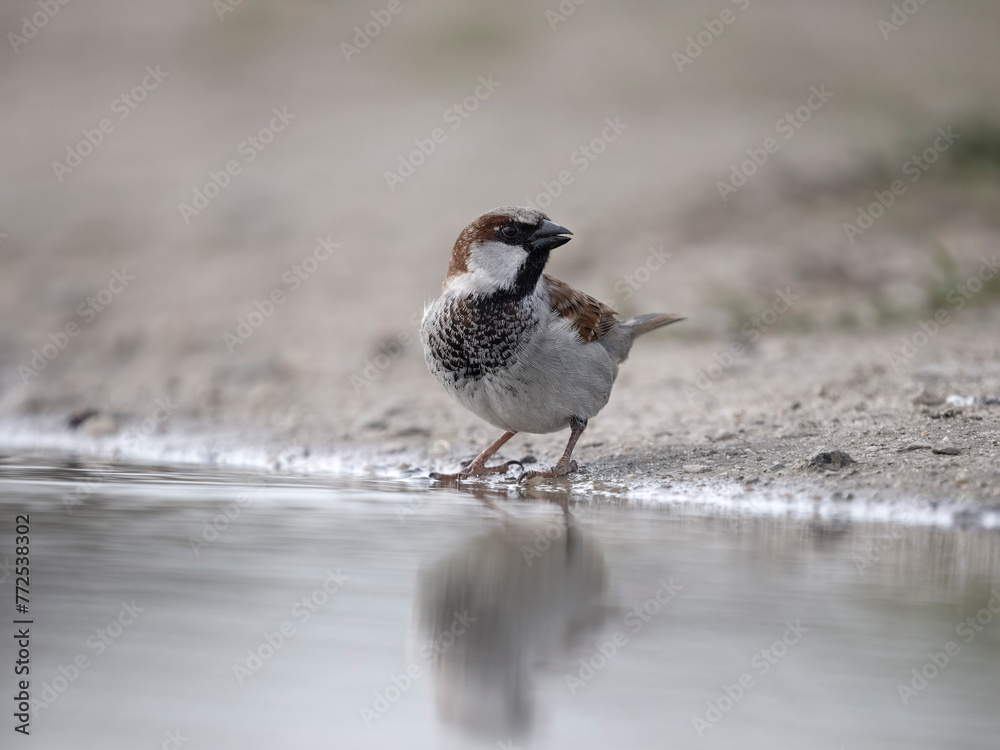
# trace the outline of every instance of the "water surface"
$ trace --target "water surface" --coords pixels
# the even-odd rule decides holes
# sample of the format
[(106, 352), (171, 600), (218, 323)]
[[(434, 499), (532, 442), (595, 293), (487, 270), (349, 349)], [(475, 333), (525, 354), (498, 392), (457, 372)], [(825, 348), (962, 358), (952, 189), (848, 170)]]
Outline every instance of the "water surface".
[[(565, 489), (528, 495), (502, 490), (437, 489), (418, 482), (366, 482), (332, 478), (8, 459), (0, 465), (1, 561), (14, 560), (13, 518), (27, 512), (31, 520), (31, 683), (36, 704), (27, 747), (62, 748), (516, 748), (995, 748), (1000, 731), (1000, 536), (997, 531), (841, 520), (790, 512), (756, 516), (595, 499)], [(1, 648), (6, 687), (13, 686), (11, 638)], [(13, 576), (4, 579), (5, 611), (13, 602)]]

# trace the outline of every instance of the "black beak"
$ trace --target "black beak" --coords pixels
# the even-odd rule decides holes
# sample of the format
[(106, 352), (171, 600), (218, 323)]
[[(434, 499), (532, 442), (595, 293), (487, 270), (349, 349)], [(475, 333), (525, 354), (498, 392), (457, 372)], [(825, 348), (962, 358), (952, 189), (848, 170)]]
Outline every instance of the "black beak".
[(535, 230), (529, 238), (526, 244), (533, 251), (548, 251), (554, 249), (563, 245), (570, 241), (571, 237), (563, 236), (572, 234), (568, 229), (548, 220), (543, 220), (542, 224)]

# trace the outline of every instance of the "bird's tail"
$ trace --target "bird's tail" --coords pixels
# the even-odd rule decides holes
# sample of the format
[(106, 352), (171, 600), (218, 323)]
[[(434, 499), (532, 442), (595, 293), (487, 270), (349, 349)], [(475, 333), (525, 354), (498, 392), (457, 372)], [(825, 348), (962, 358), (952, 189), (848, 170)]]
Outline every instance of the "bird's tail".
[(685, 317), (680, 315), (667, 313), (667, 314), (654, 313), (639, 315), (626, 319), (618, 325), (629, 332), (633, 339), (639, 336), (667, 325), (685, 320)]

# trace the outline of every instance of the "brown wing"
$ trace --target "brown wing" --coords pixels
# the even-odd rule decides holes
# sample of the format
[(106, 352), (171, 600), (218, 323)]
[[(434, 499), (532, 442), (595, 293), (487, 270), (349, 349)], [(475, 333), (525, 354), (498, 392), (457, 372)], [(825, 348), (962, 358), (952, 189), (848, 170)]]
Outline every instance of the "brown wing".
[(588, 343), (596, 340), (607, 334), (617, 324), (616, 313), (613, 309), (590, 296), (574, 289), (567, 284), (548, 275), (543, 275), (543, 280), (550, 297), (550, 306), (553, 312), (565, 318), (575, 327), (583, 342)]

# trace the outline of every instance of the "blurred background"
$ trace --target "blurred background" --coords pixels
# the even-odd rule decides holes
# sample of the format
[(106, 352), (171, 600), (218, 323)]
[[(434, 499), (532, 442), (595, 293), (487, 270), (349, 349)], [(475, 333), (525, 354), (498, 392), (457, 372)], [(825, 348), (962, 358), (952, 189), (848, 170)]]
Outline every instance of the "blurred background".
[[(834, 361), (853, 352), (865, 336), (906, 334), (943, 305), (949, 293), (996, 252), (1000, 221), (1000, 47), (996, 43), (1000, 6), (987, 0), (922, 4), (846, 0), (834, 4), (806, 1), (457, 3), (420, 0), (368, 4), (202, 0), (67, 3), (52, 16), (36, 2), (17, 0), (0, 8), (6, 42), (0, 74), (3, 179), (0, 229), (0, 418), (63, 418), (87, 410), (141, 418), (169, 398), (172, 418), (263, 428), (282, 434), (359, 438), (398, 408), (444, 409), (454, 425), (478, 423), (448, 401), (425, 372), (416, 339), (418, 314), (438, 290), (455, 236), (474, 216), (497, 205), (534, 203), (574, 231), (574, 241), (552, 257), (551, 272), (624, 312), (683, 311), (691, 320), (671, 333), (673, 357), (648, 355), (652, 366), (690, 383), (711, 359), (684, 353), (686, 345), (754, 344), (743, 327), (825, 343)], [(969, 302), (951, 340), (993, 344), (1000, 283), (995, 275)], [(861, 233), (844, 229), (898, 180), (904, 191)], [(751, 324), (785, 288), (796, 298), (791, 310)], [(283, 296), (269, 316), (259, 312), (275, 289)], [(89, 425), (96, 435), (116, 429), (108, 420)], [(880, 344), (877, 367), (890, 365)]]
[[(998, 563), (1000, 345), (1000, 123), (1000, 4), (991, 1), (789, 0), (480, 2), (265, 0), (6, 0), (0, 11), (0, 496), (8, 512), (32, 515), (32, 695), (48, 702), (31, 717), (38, 748), (371, 747), (532, 747), (989, 747), (996, 739)], [(637, 345), (610, 403), (581, 442), (572, 488), (441, 490), (418, 478), (475, 454), (496, 432), (451, 402), (426, 371), (417, 338), (421, 310), (438, 292), (457, 233), (484, 210), (533, 203), (575, 234), (553, 255), (549, 271), (625, 313), (680, 311), (689, 320)], [(907, 703), (898, 691), (975, 616), (982, 626), (946, 671)], [(161, 466), (178, 457), (219, 464), (265, 443), (253, 466), (308, 471), (253, 474)], [(811, 630), (766, 677), (751, 662), (799, 621)], [(87, 641), (132, 602), (145, 610), (105, 655)], [(481, 620), (440, 659), (423, 660), (419, 645), (444, 636), (464, 611)], [(237, 671), (292, 619), (290, 645), (244, 682)], [(630, 643), (584, 687), (570, 682), (620, 629)], [(99, 455), (157, 464), (119, 467), (82, 452), (48, 463), (28, 454), (40, 445), (76, 449), (89, 440)], [(566, 436), (518, 436), (508, 457), (557, 457)], [(822, 444), (848, 450), (857, 461), (838, 473), (808, 463)], [(732, 684), (751, 671), (759, 686), (707, 730)], [(383, 712), (388, 687), (413, 664), (427, 675)], [(94, 661), (72, 684), (57, 682), (79, 653)], [(304, 622), (292, 607), (322, 592), (325, 604)], [(637, 632), (625, 617), (647, 603), (658, 612)], [(158, 449), (179, 433), (195, 436), (191, 452)], [(381, 482), (331, 479), (329, 471), (382, 475)], [(655, 599), (672, 580), (683, 588), (662, 610)], [(16, 558), (13, 535), (2, 536), (3, 567)], [(341, 592), (323, 587), (340, 570), (348, 577)]]

